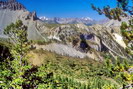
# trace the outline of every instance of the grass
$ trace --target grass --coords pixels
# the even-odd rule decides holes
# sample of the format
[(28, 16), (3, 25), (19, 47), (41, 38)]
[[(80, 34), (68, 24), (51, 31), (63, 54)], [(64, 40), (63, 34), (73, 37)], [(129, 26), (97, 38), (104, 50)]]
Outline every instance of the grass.
[[(34, 49), (35, 50), (30, 50), (27, 55), (29, 64), (32, 64), (34, 69), (34, 67), (37, 67), (37, 71), (30, 75), (30, 73), (29, 72), (29, 76), (34, 75), (33, 78), (36, 77), (40, 77), (41, 81), (47, 82), (46, 84), (42, 83), (37, 83), (39, 88), (37, 89), (117, 89), (121, 87), (125, 84), (126, 85), (133, 83), (133, 74), (128, 73), (127, 71), (132, 65), (132, 63), (128, 64), (130, 63), (121, 60), (113, 61), (112, 63), (111, 58), (112, 57), (106, 56), (105, 58), (105, 62), (101, 62), (86, 58), (82, 59), (78, 58), (74, 58), (65, 56), (58, 55), (58, 54), (47, 51), (41, 50), (42, 49), (38, 50)], [(9, 44), (2, 42), (0, 43), (4, 45), (9, 45)], [(47, 79), (48, 76), (52, 76), (48, 78)], [(36, 81), (35, 78), (34, 81)]]
[[(32, 61), (30, 60), (31, 63), (33, 63), (34, 66), (38, 66), (43, 69), (45, 69), (45, 71), (41, 70), (41, 72), (53, 73), (54, 75), (54, 80), (62, 84), (63, 85), (59, 85), (60, 87), (66, 84), (67, 82), (67, 86), (65, 87), (70, 87), (65, 89), (118, 89), (118, 87), (122, 86), (124, 82), (129, 82), (129, 81), (123, 80), (125, 78), (129, 79), (128, 78), (129, 74), (124, 74), (121, 76), (121, 72), (122, 74), (124, 70), (123, 67), (126, 68), (124, 63), (121, 63), (121, 65), (117, 67), (117, 63), (111, 64), (113, 63), (109, 61), (101, 63), (87, 58), (81, 59), (64, 56), (61, 56), (57, 54), (42, 50), (33, 50), (34, 55), (38, 56), (35, 61), (32, 57)], [(39, 65), (35, 64), (39, 61), (41, 61)], [(130, 82), (131, 84), (132, 79), (130, 79)], [(59, 89), (64, 89), (62, 88), (56, 88)], [(115, 75), (120, 75), (116, 77)], [(80, 87), (80, 88), (76, 88), (76, 87)], [(55, 88), (51, 88), (49, 89), (53, 89)], [(126, 77), (121, 77), (123, 76), (125, 76)], [(85, 87), (86, 88), (81, 88), (83, 87)], [(118, 70), (115, 69), (118, 68)], [(34, 61), (36, 62), (32, 62), (33, 61)], [(120, 70), (122, 70), (123, 68), (123, 71)], [(79, 86), (81, 85), (82, 87)], [(109, 62), (109, 66), (108, 64)], [(112, 74), (113, 73), (115, 74)], [(117, 81), (118, 80), (120, 81)]]
[(49, 29), (54, 28), (60, 26), (60, 24), (47, 24), (46, 22), (45, 26), (49, 28)]

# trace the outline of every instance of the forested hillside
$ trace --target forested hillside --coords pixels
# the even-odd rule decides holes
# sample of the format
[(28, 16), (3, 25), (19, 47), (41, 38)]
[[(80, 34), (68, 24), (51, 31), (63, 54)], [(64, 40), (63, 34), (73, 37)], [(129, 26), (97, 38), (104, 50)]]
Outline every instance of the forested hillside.
[[(2, 27), (0, 33), (0, 89), (132, 89), (133, 87), (133, 26), (132, 22), (133, 20), (132, 13), (132, 9), (128, 7), (128, 0), (117, 0), (117, 8), (111, 8), (108, 6), (106, 6), (102, 9), (101, 9), (94, 5), (91, 7), (101, 15), (102, 14), (111, 20), (109, 22), (103, 25), (99, 25), (87, 26), (83, 24), (51, 24), (43, 22), (38, 18), (37, 19), (36, 13), (31, 13), (26, 10), (24, 6), (19, 3), (15, 0), (8, 0), (10, 1), (0, 0), (0, 14), (2, 14), (2, 20), (0, 20), (0, 27)], [(11, 18), (9, 15), (15, 16)], [(20, 14), (24, 12), (26, 14)]]

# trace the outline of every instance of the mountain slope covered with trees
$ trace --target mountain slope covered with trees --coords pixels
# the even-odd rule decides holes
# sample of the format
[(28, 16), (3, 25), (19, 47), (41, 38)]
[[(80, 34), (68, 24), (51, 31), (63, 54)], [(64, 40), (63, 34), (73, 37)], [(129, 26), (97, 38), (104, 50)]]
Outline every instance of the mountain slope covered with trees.
[[(8, 24), (3, 30), (3, 35), (7, 36), (7, 38), (0, 38), (0, 88), (3, 89), (132, 89), (133, 87), (133, 34), (132, 13), (132, 9), (128, 8), (128, 4), (127, 0), (118, 0), (118, 6), (112, 9), (108, 6), (102, 9), (98, 8), (93, 5), (91, 6), (95, 10), (100, 14), (104, 14), (110, 19), (118, 20), (119, 21), (123, 21), (122, 18), (128, 16), (131, 18), (126, 22), (122, 22), (120, 26), (116, 28), (117, 27), (106, 27), (101, 25), (87, 26), (80, 24), (49, 24), (39, 21), (38, 18), (31, 20), (27, 22), (28, 23), (34, 22), (34, 26), (38, 35), (44, 40), (38, 40), (28, 39), (28, 31), (32, 32), (32, 29), (29, 29), (29, 25), (26, 24), (27, 19), (19, 19), (15, 22)], [(87, 56), (82, 57), (81, 54)], [(71, 55), (77, 55), (75, 56), (69, 56)], [(34, 16), (31, 14), (33, 18)], [(70, 48), (71, 52), (69, 50)]]

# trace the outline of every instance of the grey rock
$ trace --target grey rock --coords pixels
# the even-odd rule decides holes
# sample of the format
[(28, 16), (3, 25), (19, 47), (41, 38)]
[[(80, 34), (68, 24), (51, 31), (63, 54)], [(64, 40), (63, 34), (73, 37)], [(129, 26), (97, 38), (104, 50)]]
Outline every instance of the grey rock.
[[(88, 27), (82, 24), (82, 25), (77, 24), (75, 25), (60, 25), (51, 29), (47, 30), (41, 29), (43, 33), (40, 34), (45, 34), (49, 33), (48, 36), (49, 40), (53, 40), (54, 39), (60, 41), (60, 43), (67, 44), (65, 45), (69, 44), (73, 45), (71, 46), (73, 47), (79, 51), (83, 52), (84, 53), (91, 51), (88, 49), (93, 49), (97, 51), (98, 52), (106, 52), (110, 53), (113, 57), (118, 56), (121, 58), (131, 58), (131, 55), (128, 55), (126, 51), (125, 52), (125, 48), (120, 45), (122, 44), (119, 44), (115, 39), (114, 41), (114, 37), (113, 33), (115, 32), (111, 32), (111, 29), (115, 29), (116, 28), (101, 26), (103, 25), (96, 25), (90, 26)], [(86, 46), (86, 48), (84, 48), (80, 47), (82, 39), (81, 40), (80, 36), (82, 33), (85, 37), (88, 36), (89, 36), (89, 39), (84, 39), (85, 43), (84, 43)], [(115, 34), (119, 34), (119, 30), (118, 32)], [(76, 39), (78, 40), (75, 40)], [(100, 55), (99, 56), (100, 58)]]
[[(43, 48), (43, 49), (58, 53), (59, 54), (75, 57), (78, 57), (83, 58), (87, 56), (88, 57), (97, 60), (102, 60), (101, 52), (106, 52), (110, 53), (113, 57), (118, 56), (122, 58), (131, 58), (131, 56), (127, 54), (124, 47), (123, 47), (115, 40), (114, 39), (113, 33), (121, 34), (120, 33), (120, 29), (118, 29), (109, 24), (106, 26), (97, 24), (92, 26), (87, 26), (83, 24), (69, 24), (63, 25), (59, 24), (54, 26), (51, 24), (47, 24), (38, 19), (35, 12), (32, 13), (26, 10), (23, 5), (22, 5), (14, 0), (5, 1), (1, 0), (3, 1), (0, 1), (0, 37), (6, 38), (4, 34), (3, 33), (4, 28), (8, 25), (13, 22), (15, 22), (18, 20), (22, 20), (24, 24), (24, 25), (28, 26), (28, 39), (31, 40), (35, 40), (56, 41), (54, 40), (58, 41), (53, 44), (47, 45), (41, 48)], [(56, 18), (55, 19), (55, 20), (61, 23), (63, 22), (63, 20), (60, 22), (60, 19)], [(79, 36), (84, 35), (84, 38), (86, 39), (83, 39)], [(118, 24), (117, 26), (119, 27), (120, 25)], [(115, 30), (116, 28), (117, 30), (117, 31)], [(113, 23), (115, 22), (110, 22)]]
[[(13, 22), (16, 22), (18, 20), (22, 20), (25, 25), (28, 26), (28, 39), (31, 40), (38, 40), (43, 39), (41, 35), (38, 31), (36, 25), (38, 23), (43, 23), (41, 21), (37, 20), (34, 21), (33, 17), (34, 18), (38, 18), (36, 17), (35, 16), (35, 15), (28, 11), (20, 10), (12, 11), (14, 10), (5, 9), (4, 10), (0, 10), (0, 35), (4, 35), (3, 32), (3, 31), (5, 27)], [(26, 18), (29, 17), (28, 19)]]
[(25, 7), (20, 3), (19, 3), (15, 0), (0, 0), (0, 10), (4, 9), (17, 10), (25, 10)]

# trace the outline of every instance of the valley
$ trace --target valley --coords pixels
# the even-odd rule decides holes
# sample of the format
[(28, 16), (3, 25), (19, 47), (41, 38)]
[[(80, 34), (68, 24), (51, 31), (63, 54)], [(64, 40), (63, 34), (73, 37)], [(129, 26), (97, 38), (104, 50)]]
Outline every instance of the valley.
[[(31, 12), (26, 9), (24, 5), (20, 3), (15, 0), (0, 0), (0, 89), (132, 89), (133, 87), (133, 25), (131, 24), (132, 18), (126, 17), (118, 18), (114, 19), (111, 13), (112, 19), (96, 21), (88, 17), (86, 18), (54, 18), (38, 17), (36, 12)], [(97, 11), (101, 11), (95, 8), (93, 7)], [(104, 12), (105, 16), (108, 12)]]

